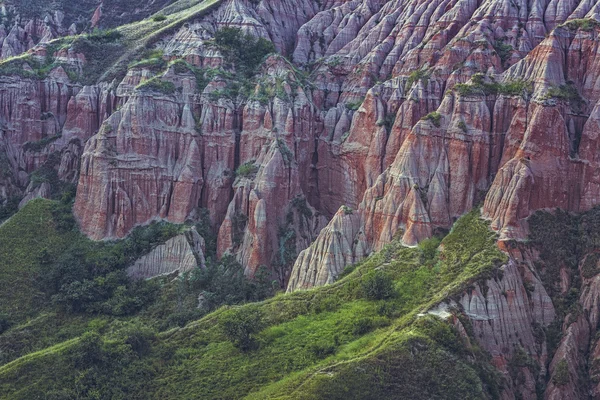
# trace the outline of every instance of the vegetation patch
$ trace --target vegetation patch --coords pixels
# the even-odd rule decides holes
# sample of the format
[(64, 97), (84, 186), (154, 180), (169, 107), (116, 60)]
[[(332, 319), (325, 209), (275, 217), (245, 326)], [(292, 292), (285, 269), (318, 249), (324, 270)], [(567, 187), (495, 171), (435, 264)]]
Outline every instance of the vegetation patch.
[(414, 84), (415, 83), (419, 81), (422, 81), (424, 86), (427, 86), (429, 79), (431, 75), (431, 72), (425, 69), (420, 69), (412, 72), (408, 77), (406, 85), (406, 89), (409, 90)]
[(354, 101), (350, 101), (345, 103), (345, 105), (348, 110), (357, 111), (363, 103), (364, 102), (364, 98), (361, 98)]
[(150, 79), (143, 82), (135, 88), (140, 91), (152, 92), (156, 92), (161, 93), (167, 95), (171, 95), (175, 93), (176, 89), (175, 85), (172, 82), (163, 80), (159, 77), (155, 77)]
[[(420, 313), (451, 295), (464, 290), (474, 281), (490, 275), (506, 258), (495, 246), (496, 236), (475, 211), (458, 220), (451, 232), (443, 240), (433, 239), (416, 248), (406, 248), (396, 241), (351, 269), (338, 281), (325, 287), (262, 299), (274, 294), (268, 272), (254, 281), (245, 280), (244, 271), (231, 257), (173, 280), (164, 277), (151, 284), (157, 297), (139, 310), (126, 315), (104, 314), (103, 307), (66, 314), (67, 318), (80, 318), (71, 331), (57, 336), (40, 327), (46, 322), (33, 323), (42, 339), (30, 341), (33, 352), (20, 351), (15, 360), (0, 367), (0, 397), (8, 395), (15, 399), (29, 399), (44, 394), (89, 398), (96, 396), (112, 398), (257, 398), (324, 399), (373, 394), (378, 399), (396, 398), (400, 395), (418, 399), (458, 397), (478, 399), (497, 396), (500, 381), (484, 354), (465, 343), (449, 324), (434, 317), (416, 317)], [(88, 274), (91, 260), (96, 270), (109, 281), (115, 260), (122, 266), (124, 255), (136, 253), (140, 239), (112, 244), (93, 245), (82, 253), (70, 243), (80, 235), (67, 225), (55, 231), (71, 236), (61, 239), (62, 247), (53, 246), (58, 255), (67, 254), (50, 263), (51, 279), (72, 280), (79, 274)], [(0, 337), (10, 343), (23, 337), (24, 326), (9, 321), (12, 325)], [(49, 206), (47, 221), (55, 221), (52, 210), (56, 203), (36, 200), (33, 204)], [(136, 291), (126, 284), (121, 299), (130, 298)], [(12, 219), (21, 226), (28, 207)], [(219, 308), (223, 304), (240, 304), (246, 301), (261, 301), (247, 305)], [(41, 230), (25, 226), (39, 240)], [(156, 333), (151, 326), (172, 330)], [(30, 223), (40, 223), (37, 213)], [(160, 325), (170, 316), (174, 318), (167, 324)], [(61, 282), (47, 287), (62, 288)]]
[(600, 22), (594, 19), (587, 18), (583, 19), (576, 19), (565, 22), (562, 26), (570, 30), (577, 30), (579, 29), (585, 31), (592, 31), (600, 27)]
[(502, 83), (491, 81), (493, 82), (486, 82), (484, 74), (476, 74), (472, 76), (472, 83), (468, 84), (456, 84), (453, 89), (462, 96), (485, 95), (527, 96), (533, 93), (533, 86), (531, 82), (520, 80)]
[(254, 75), (258, 66), (267, 55), (276, 51), (273, 43), (263, 38), (258, 38), (248, 33), (244, 34), (240, 28), (234, 28), (226, 27), (219, 30), (215, 33), (215, 43), (223, 52), (229, 62), (233, 63), (236, 69), (247, 77)]
[(254, 161), (250, 161), (239, 166), (237, 170), (236, 171), (236, 176), (244, 178), (249, 178), (253, 176), (257, 173), (258, 169)]
[(434, 111), (421, 118), (421, 120), (431, 122), (434, 126), (439, 128), (441, 125), (441, 117), (442, 117), (440, 113), (436, 111)]
[(493, 45), (494, 49), (499, 57), (501, 61), (502, 65), (504, 65), (508, 60), (514, 50), (513, 46), (504, 42), (504, 40), (496, 40)]

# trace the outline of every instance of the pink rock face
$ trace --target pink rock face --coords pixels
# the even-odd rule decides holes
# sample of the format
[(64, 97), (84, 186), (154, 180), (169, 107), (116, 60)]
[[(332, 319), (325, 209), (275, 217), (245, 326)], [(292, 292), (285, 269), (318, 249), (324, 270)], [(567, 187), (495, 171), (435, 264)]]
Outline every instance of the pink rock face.
[(476, 340), (492, 357), (491, 363), (502, 372), (507, 380), (507, 385), (504, 389), (503, 398), (512, 398), (516, 395), (528, 399), (536, 399), (535, 369), (527, 367), (521, 367), (517, 376), (509, 374), (509, 365), (517, 351), (523, 351), (543, 367), (548, 359), (546, 340), (540, 342), (539, 329), (547, 327), (555, 318), (555, 311), (551, 300), (534, 270), (514, 260), (502, 267), (501, 278), (487, 280), (484, 287), (478, 284), (474, 288), (461, 296), (456, 305), (469, 318)]
[(126, 103), (121, 110), (114, 113), (104, 125), (98, 134), (88, 141), (83, 155), (77, 197), (74, 210), (80, 220), (82, 230), (91, 237), (98, 239), (106, 237), (124, 237), (134, 225), (145, 223), (155, 218), (164, 218), (177, 223), (183, 223), (198, 204), (203, 183), (201, 151), (190, 103), (177, 103), (173, 98), (140, 91)]
[[(390, 134), (379, 143), (380, 132), (375, 128), (368, 129), (364, 118), (379, 109), (371, 91), (363, 104), (363, 117), (354, 117), (348, 128), (348, 138), (354, 133), (369, 131), (364, 140), (356, 136), (355, 155), (364, 161), (345, 165), (345, 175), (353, 178), (354, 188), (369, 181), (357, 211), (361, 216), (369, 248), (377, 250), (398, 235), (407, 245), (414, 245), (440, 228), (449, 228), (454, 220), (483, 200), (483, 215), (491, 220), (493, 228), (499, 231), (501, 239), (524, 239), (527, 234), (526, 218), (537, 209), (558, 207), (574, 211), (586, 210), (598, 204), (599, 193), (594, 172), (598, 166), (595, 153), (598, 128), (597, 106), (587, 113), (598, 100), (594, 82), (598, 81), (597, 68), (592, 60), (597, 59), (596, 30), (583, 31), (574, 29), (558, 28), (523, 59), (494, 79), (501, 84), (512, 84), (521, 80), (530, 82), (533, 93), (488, 95), (476, 90), (471, 94), (461, 94), (447, 89), (438, 106), (412, 101), (394, 101), (393, 91), (382, 90), (381, 100), (389, 110), (398, 109)], [(568, 102), (552, 97), (552, 93), (567, 83), (588, 96), (589, 104), (574, 97)], [(430, 77), (426, 87), (423, 78), (417, 78), (410, 95), (422, 99), (422, 93), (436, 93)], [(463, 63), (488, 64), (490, 69), (502, 68), (493, 58), (470, 59), (472, 51)], [(376, 170), (375, 165), (382, 170), (381, 176), (371, 179), (368, 171)], [(353, 205), (351, 196), (346, 195), (336, 199)], [(425, 117), (425, 110), (437, 110), (419, 121), (415, 116)], [(405, 123), (405, 112), (411, 109), (413, 113)], [(455, 50), (440, 50), (449, 57)], [(476, 35), (481, 27), (475, 26), (472, 35)], [(380, 151), (366, 150), (366, 142), (371, 147)], [(446, 73), (440, 64), (440, 77)], [(353, 195), (360, 196), (361, 190), (354, 190)], [(334, 270), (342, 270), (344, 265), (339, 265)]]

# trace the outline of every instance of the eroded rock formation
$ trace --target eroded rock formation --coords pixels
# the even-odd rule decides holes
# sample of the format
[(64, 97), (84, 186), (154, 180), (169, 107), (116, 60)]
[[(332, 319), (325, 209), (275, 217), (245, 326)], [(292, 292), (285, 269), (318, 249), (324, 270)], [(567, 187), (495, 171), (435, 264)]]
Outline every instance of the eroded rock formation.
[[(277, 1), (222, 0), (204, 11), (199, 2), (176, 3), (164, 9), (168, 22), (154, 21), (157, 33), (126, 48), (117, 65), (86, 86), (73, 77), (98, 61), (76, 46), (55, 48), (46, 42), (93, 26), (104, 27), (115, 10), (109, 1), (94, 3), (80, 28), (72, 15), (21, 16), (0, 29), (2, 58), (28, 53), (20, 74), (8, 69), (0, 81), (0, 206), (15, 198), (23, 202), (36, 197), (53, 197), (61, 185), (78, 184), (74, 211), (83, 232), (93, 239), (122, 238), (136, 226), (160, 219), (182, 224), (206, 208), (217, 242), (218, 255), (233, 254), (251, 277), (263, 266), (290, 291), (332, 283), (343, 269), (397, 239), (410, 246), (450, 228), (456, 219), (477, 206), (490, 222), (510, 257), (500, 276), (476, 284), (451, 304), (467, 316), (482, 347), (491, 354), (494, 365), (508, 377), (503, 398), (535, 398), (538, 381), (546, 379), (545, 399), (578, 398), (600, 389), (584, 387), (575, 378), (583, 368), (598, 377), (596, 277), (585, 277), (578, 298), (583, 313), (566, 317), (555, 310), (535, 249), (510, 250), (509, 244), (529, 237), (528, 219), (536, 210), (558, 208), (574, 212), (589, 210), (600, 203), (599, 146), (600, 120), (599, 3), (592, 1), (461, 1), (379, 0)], [(195, 263), (190, 254), (202, 255), (196, 243), (180, 236), (138, 261), (134, 276), (145, 277), (186, 270)], [(279, 54), (265, 57), (250, 73), (231, 59), (231, 49), (216, 44), (215, 33), (226, 26), (271, 41)], [(549, 327), (559, 315), (565, 318), (555, 350), (538, 332)], [(127, 22), (145, 18), (164, 5), (155, 1), (123, 16)], [(540, 370), (513, 362), (523, 353), (542, 366)], [(55, 61), (42, 76), (30, 60), (43, 63), (49, 56)]]

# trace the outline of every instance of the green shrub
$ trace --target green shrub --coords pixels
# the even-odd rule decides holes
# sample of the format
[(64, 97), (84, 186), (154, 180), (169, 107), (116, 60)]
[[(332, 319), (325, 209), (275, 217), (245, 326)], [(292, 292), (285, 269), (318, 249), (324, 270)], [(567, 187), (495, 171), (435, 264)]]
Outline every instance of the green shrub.
[(354, 101), (350, 101), (345, 103), (345, 106), (348, 110), (357, 111), (360, 107), (364, 101), (364, 98), (361, 98)]
[(348, 215), (352, 215), (354, 211), (351, 207), (344, 205), (342, 207), (344, 214)]
[(439, 238), (435, 237), (431, 237), (433, 238), (422, 240), (418, 245), (421, 255), (421, 261), (424, 263), (432, 261), (437, 257), (438, 252), (438, 248), (441, 242)]
[(371, 331), (374, 327), (374, 322), (372, 318), (362, 318), (355, 321), (353, 328), (353, 334), (357, 336), (361, 336)]
[(166, 20), (168, 18), (165, 15), (161, 14), (157, 14), (152, 17), (152, 20), (155, 22), (161, 22)]
[(49, 136), (45, 137), (40, 140), (31, 142), (26, 142), (23, 146), (23, 150), (26, 152), (30, 151), (33, 152), (39, 152), (45, 148), (51, 143), (55, 141), (61, 137), (60, 133), (59, 135)]
[(501, 60), (501, 63), (504, 64), (508, 59), (512, 53), (514, 49), (513, 49), (512, 45), (504, 43), (504, 40), (499, 39), (501, 40), (496, 40), (493, 46), (496, 52)]
[(336, 352), (336, 348), (333, 344), (317, 342), (318, 343), (311, 343), (309, 350), (317, 359), (323, 359), (333, 354)]
[(411, 89), (415, 82), (419, 81), (423, 81), (423, 84), (426, 86), (430, 77), (431, 73), (425, 69), (420, 69), (412, 72), (408, 77), (406, 87), (407, 91), (410, 87)]
[(422, 120), (431, 122), (435, 127), (440, 127), (441, 125), (441, 115), (439, 112), (435, 111), (428, 114), (422, 118), (420, 119)]
[(458, 127), (465, 133), (469, 132), (468, 131), (468, 128), (465, 122), (464, 121), (460, 121), (458, 124)]
[(133, 319), (129, 321), (115, 324), (112, 327), (111, 339), (115, 339), (120, 341), (129, 346), (133, 352), (140, 356), (148, 353), (151, 348), (152, 342), (156, 337), (156, 333), (154, 330), (137, 319)]
[(472, 83), (468, 84), (456, 84), (453, 89), (455, 91), (463, 96), (482, 95), (490, 95), (523, 96), (530, 95), (533, 91), (533, 86), (531, 82), (521, 80), (511, 81), (503, 83), (495, 82), (485, 82), (485, 76), (482, 74), (475, 74), (472, 78)]
[(12, 325), (12, 323), (10, 318), (11, 317), (6, 314), (2, 313), (1, 315), (0, 313), (0, 335), (9, 329)]
[(576, 87), (572, 84), (564, 84), (566, 85), (561, 85), (557, 87), (555, 86), (549, 88), (546, 94), (546, 98), (557, 98), (562, 100), (573, 101), (583, 101)]
[(253, 161), (251, 161), (244, 164), (240, 165), (236, 171), (236, 176), (247, 178), (253, 176), (258, 170), (258, 168)]
[(10, 217), (15, 214), (18, 210), (18, 206), (22, 198), (16, 196), (12, 196), (5, 200), (5, 204), (0, 205), (0, 224), (6, 219)]
[(575, 30), (580, 29), (584, 31), (591, 31), (597, 28), (600, 28), (600, 22), (594, 19), (588, 18), (583, 19), (576, 19), (565, 22), (562, 26), (567, 28), (571, 30)]
[(214, 310), (223, 305), (234, 305), (254, 301), (259, 301), (274, 295), (274, 288), (267, 272), (264, 268), (260, 268), (255, 275), (254, 279), (250, 279), (245, 275), (243, 267), (230, 255), (226, 255), (219, 261), (208, 265), (206, 269), (199, 268), (193, 271), (190, 277), (191, 290), (195, 293), (196, 299), (200, 293), (202, 300), (201, 306), (204, 313)]
[(122, 34), (118, 30), (112, 29), (101, 29), (95, 28), (92, 32), (86, 36), (87, 39), (93, 42), (101, 44), (113, 43), (117, 41), (122, 38)]
[(178, 74), (193, 73), (196, 79), (196, 83), (197, 89), (200, 92), (204, 91), (209, 82), (216, 76), (215, 70), (207, 70), (196, 67), (192, 65), (181, 59), (173, 60), (170, 65), (174, 67), (175, 72)]
[(138, 68), (145, 68), (155, 72), (161, 71), (165, 69), (167, 64), (164, 58), (163, 52), (159, 50), (155, 50), (153, 51), (148, 51), (143, 55), (141, 60), (134, 62), (130, 63), (128, 69)]
[(582, 274), (584, 278), (589, 279), (597, 275), (599, 271), (597, 266), (600, 259), (600, 253), (592, 253), (587, 256), (582, 266)]
[(270, 53), (276, 52), (273, 43), (263, 38), (258, 38), (248, 33), (244, 34), (240, 28), (234, 28), (226, 27), (218, 30), (215, 34), (215, 43), (223, 52), (228, 60), (234, 63), (237, 70), (248, 77), (252, 76), (264, 58)]
[(552, 379), (554, 384), (558, 386), (564, 386), (570, 382), (570, 377), (567, 360), (563, 359), (557, 363)]
[(230, 311), (221, 321), (222, 330), (227, 339), (242, 351), (248, 351), (256, 347), (256, 335), (262, 330), (264, 325), (262, 313), (258, 308), (246, 308), (248, 307)]
[(365, 298), (372, 300), (381, 300), (388, 299), (394, 296), (395, 293), (392, 278), (381, 271), (374, 271), (367, 276), (361, 283), (362, 288)]
[(171, 95), (176, 91), (176, 87), (172, 82), (163, 80), (159, 77), (154, 77), (138, 85), (135, 89), (142, 91), (147, 91), (158, 92), (167, 95)]

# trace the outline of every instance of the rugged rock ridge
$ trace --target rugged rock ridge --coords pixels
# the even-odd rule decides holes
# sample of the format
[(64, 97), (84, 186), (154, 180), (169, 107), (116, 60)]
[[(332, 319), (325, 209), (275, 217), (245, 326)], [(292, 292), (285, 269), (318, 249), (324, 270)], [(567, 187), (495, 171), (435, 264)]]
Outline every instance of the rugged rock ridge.
[[(537, 209), (557, 207), (580, 212), (593, 207), (598, 196), (589, 174), (596, 167), (587, 149), (594, 148), (597, 126), (595, 113), (597, 76), (595, 64), (597, 29), (578, 30), (576, 25), (570, 24), (563, 28), (558, 28), (530, 54), (492, 82), (480, 77), (454, 91), (447, 91), (436, 113), (428, 114), (407, 133), (393, 163), (383, 172), (366, 192), (359, 208), (369, 249), (379, 250), (397, 234), (410, 246), (431, 235), (435, 230), (448, 228), (453, 220), (470, 209), (486, 195), (483, 209), (484, 215), (492, 220), (492, 226), (501, 232), (501, 239), (523, 239), (527, 232), (525, 218)], [(502, 94), (503, 85), (515, 85), (518, 89), (513, 95)], [(564, 176), (577, 176), (568, 181)], [(531, 82), (531, 86), (524, 85), (523, 81)]]

